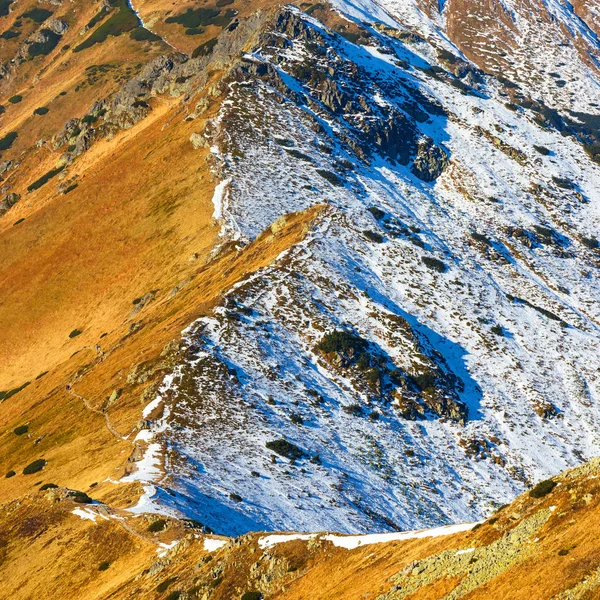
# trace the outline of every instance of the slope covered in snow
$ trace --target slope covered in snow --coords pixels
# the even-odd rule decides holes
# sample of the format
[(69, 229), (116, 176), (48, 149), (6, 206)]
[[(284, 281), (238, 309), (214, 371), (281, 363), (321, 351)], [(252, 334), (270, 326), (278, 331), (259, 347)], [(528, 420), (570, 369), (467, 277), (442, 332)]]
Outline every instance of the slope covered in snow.
[[(206, 131), (220, 183), (215, 194), (215, 216), (223, 221), (223, 234), (244, 245), (269, 228), (275, 237), (287, 214), (325, 202), (327, 209), (307, 239), (232, 291), (210, 317), (199, 320), (184, 332), (185, 358), (170, 376), (163, 395), (169, 405), (168, 427), (155, 435), (164, 445), (169, 486), (159, 500), (222, 534), (237, 534), (252, 530), (341, 531), (390, 531), (478, 520), (531, 484), (597, 454), (600, 419), (599, 394), (600, 297), (597, 277), (600, 171), (588, 154), (593, 134), (570, 118), (547, 124), (537, 103), (516, 103), (503, 82), (402, 28), (378, 4), (335, 4), (338, 13), (322, 6), (305, 13), (291, 6), (280, 11), (226, 79), (227, 96), (219, 116)], [(598, 85), (590, 70), (589, 86)]]

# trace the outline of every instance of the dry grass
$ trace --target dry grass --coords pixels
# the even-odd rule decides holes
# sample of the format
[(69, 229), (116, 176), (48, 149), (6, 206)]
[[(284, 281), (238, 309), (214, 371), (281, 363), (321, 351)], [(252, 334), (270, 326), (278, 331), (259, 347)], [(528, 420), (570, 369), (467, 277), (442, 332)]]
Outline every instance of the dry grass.
[[(33, 589), (37, 598), (70, 597), (75, 589), (80, 597), (156, 599), (159, 585), (162, 593), (187, 592), (193, 597), (201, 597), (208, 590), (213, 600), (239, 598), (246, 591), (262, 591), (267, 599), (293, 599), (346, 600), (394, 598), (394, 576), (445, 551), (450, 557), (460, 548), (483, 548), (504, 537), (538, 514), (550, 515), (546, 523), (529, 533), (536, 538), (525, 542), (529, 552), (527, 560), (508, 568), (462, 597), (472, 599), (501, 598), (543, 600), (578, 585), (583, 597), (595, 599), (599, 556), (595, 533), (599, 524), (598, 461), (590, 466), (567, 475), (549, 495), (540, 500), (525, 495), (498, 513), (494, 519), (469, 532), (441, 537), (369, 545), (349, 551), (322, 541), (290, 541), (262, 551), (256, 542), (261, 534), (252, 534), (209, 555), (203, 550), (203, 538), (189, 532), (177, 521), (169, 520), (167, 529), (156, 535), (147, 532), (153, 517), (134, 517), (114, 508), (106, 513), (123, 519), (85, 521), (72, 514), (75, 504), (60, 490), (31, 494), (0, 508), (0, 595), (18, 599), (32, 597)], [(454, 590), (467, 575), (441, 571), (406, 598), (413, 600), (439, 600)], [(160, 560), (156, 554), (157, 542), (181, 541), (177, 548)], [(105, 571), (98, 572), (98, 567), (104, 560), (111, 564)]]

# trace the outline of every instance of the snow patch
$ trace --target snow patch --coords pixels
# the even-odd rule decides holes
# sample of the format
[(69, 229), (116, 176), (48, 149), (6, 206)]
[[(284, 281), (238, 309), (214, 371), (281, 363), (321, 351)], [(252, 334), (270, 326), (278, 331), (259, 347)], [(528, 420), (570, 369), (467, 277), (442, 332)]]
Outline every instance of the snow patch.
[(219, 549), (225, 545), (230, 541), (228, 540), (219, 539), (211, 538), (204, 538), (203, 543), (204, 541), (204, 550), (208, 552), (213, 552)]
[(328, 535), (322, 537), (323, 540), (331, 541), (334, 546), (349, 549), (354, 549), (360, 546), (397, 541), (443, 536), (455, 534), (471, 530), (477, 523), (466, 523), (424, 530), (381, 534), (350, 536)]
[(87, 508), (85, 509), (76, 508), (71, 512), (81, 518), (81, 519), (90, 520), (95, 523), (97, 518), (99, 517), (105, 520), (108, 520), (108, 517), (99, 514)]

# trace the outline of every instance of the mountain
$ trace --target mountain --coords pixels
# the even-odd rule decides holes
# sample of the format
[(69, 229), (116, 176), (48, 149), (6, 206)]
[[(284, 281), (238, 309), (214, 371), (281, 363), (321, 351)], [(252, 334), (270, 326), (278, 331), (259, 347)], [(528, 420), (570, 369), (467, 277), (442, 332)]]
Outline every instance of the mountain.
[[(0, 0), (0, 282), (0, 444), (0, 501), (8, 515), (22, 505), (18, 523), (44, 523), (44, 501), (57, 497), (56, 524), (80, 544), (81, 528), (68, 529), (74, 490), (100, 503), (131, 562), (121, 568), (122, 585), (154, 553), (134, 548), (143, 539), (109, 519), (173, 522), (173, 542), (187, 528), (229, 537), (281, 531), (375, 534), (480, 521), (536, 483), (594, 458), (598, 447), (599, 254), (598, 9), (593, 2), (427, 0), (245, 4), (232, 0), (170, 4), (159, 0), (105, 0), (99, 4)], [(60, 569), (75, 572), (68, 555)], [(15, 530), (1, 537), (10, 548)]]

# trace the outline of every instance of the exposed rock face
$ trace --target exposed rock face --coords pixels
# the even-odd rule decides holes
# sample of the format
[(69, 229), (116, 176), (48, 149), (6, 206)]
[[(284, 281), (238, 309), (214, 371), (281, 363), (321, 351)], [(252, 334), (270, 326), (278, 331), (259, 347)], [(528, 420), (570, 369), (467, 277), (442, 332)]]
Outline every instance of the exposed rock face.
[(4, 176), (7, 172), (13, 168), (14, 164), (11, 160), (0, 161), (0, 178)]
[(411, 170), (418, 178), (426, 182), (431, 182), (438, 178), (447, 166), (449, 162), (447, 154), (440, 148), (436, 146), (430, 138), (426, 137), (419, 139), (417, 155), (414, 160)]
[(46, 21), (44, 25), (51, 31), (58, 35), (62, 36), (68, 31), (69, 27), (67, 23), (59, 19), (51, 18)]
[(208, 142), (205, 136), (199, 133), (193, 133), (190, 137), (190, 141), (195, 150), (207, 146)]
[(20, 199), (20, 195), (15, 193), (8, 193), (0, 203), (0, 217), (4, 214), (17, 203)]

